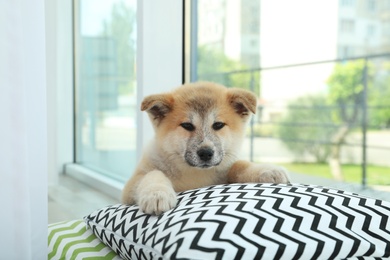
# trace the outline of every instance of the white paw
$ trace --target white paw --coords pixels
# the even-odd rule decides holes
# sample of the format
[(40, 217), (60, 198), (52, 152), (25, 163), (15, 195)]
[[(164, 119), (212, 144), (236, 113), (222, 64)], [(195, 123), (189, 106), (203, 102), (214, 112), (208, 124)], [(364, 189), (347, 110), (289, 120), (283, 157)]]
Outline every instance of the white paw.
[(149, 214), (158, 215), (171, 209), (177, 205), (177, 199), (176, 194), (172, 187), (161, 185), (156, 184), (154, 185), (150, 185), (144, 188), (140, 193), (138, 197), (138, 204), (140, 208), (144, 213)]
[(287, 170), (283, 167), (275, 165), (263, 165), (262, 164), (259, 178), (259, 182), (264, 183), (290, 183), (290, 178)]

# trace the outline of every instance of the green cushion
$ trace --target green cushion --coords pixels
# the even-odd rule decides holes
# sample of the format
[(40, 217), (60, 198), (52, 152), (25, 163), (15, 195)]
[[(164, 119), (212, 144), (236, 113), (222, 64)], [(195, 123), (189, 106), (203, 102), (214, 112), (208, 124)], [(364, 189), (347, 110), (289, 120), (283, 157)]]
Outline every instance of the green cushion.
[(99, 240), (90, 229), (86, 229), (86, 226), (83, 220), (75, 220), (72, 221), (50, 224), (48, 228), (48, 259), (121, 259), (117, 254)]

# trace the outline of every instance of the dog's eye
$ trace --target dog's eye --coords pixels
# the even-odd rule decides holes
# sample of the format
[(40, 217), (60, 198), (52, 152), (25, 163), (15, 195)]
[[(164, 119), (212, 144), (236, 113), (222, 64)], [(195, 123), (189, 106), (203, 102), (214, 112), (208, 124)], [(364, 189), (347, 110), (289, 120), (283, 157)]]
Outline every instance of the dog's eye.
[(215, 130), (219, 130), (223, 128), (226, 124), (222, 122), (215, 122), (212, 126), (213, 129)]
[(185, 129), (185, 130), (189, 131), (193, 131), (195, 130), (195, 126), (191, 123), (182, 123), (179, 125)]

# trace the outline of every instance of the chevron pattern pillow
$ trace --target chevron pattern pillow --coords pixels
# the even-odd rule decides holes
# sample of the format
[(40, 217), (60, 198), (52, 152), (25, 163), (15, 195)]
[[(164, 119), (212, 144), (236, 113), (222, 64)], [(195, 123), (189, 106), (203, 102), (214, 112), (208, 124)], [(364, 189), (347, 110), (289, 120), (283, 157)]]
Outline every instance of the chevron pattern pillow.
[(103, 208), (85, 217), (86, 223), (101, 240), (123, 258), (128, 259), (291, 259), (333, 259), (369, 257), (390, 257), (390, 202), (377, 200), (342, 191), (319, 186), (295, 184), (230, 184), (206, 187), (179, 193), (179, 202), (175, 208), (159, 216), (152, 216), (142, 213), (137, 206), (116, 205)]

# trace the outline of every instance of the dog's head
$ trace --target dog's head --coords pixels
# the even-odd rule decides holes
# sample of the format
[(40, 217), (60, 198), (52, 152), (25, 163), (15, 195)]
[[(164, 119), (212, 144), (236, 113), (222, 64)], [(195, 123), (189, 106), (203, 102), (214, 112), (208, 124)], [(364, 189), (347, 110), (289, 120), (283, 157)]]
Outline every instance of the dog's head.
[(169, 93), (159, 94), (149, 96), (144, 99), (141, 106), (141, 111), (147, 111), (155, 129), (157, 148), (168, 158), (177, 160), (179, 156), (187, 165), (200, 168), (207, 168), (234, 161), (245, 131), (245, 126), (251, 113), (256, 113), (256, 98), (254, 94), (246, 90), (234, 88), (227, 88), (221, 85), (208, 82), (200, 82), (184, 85)]

